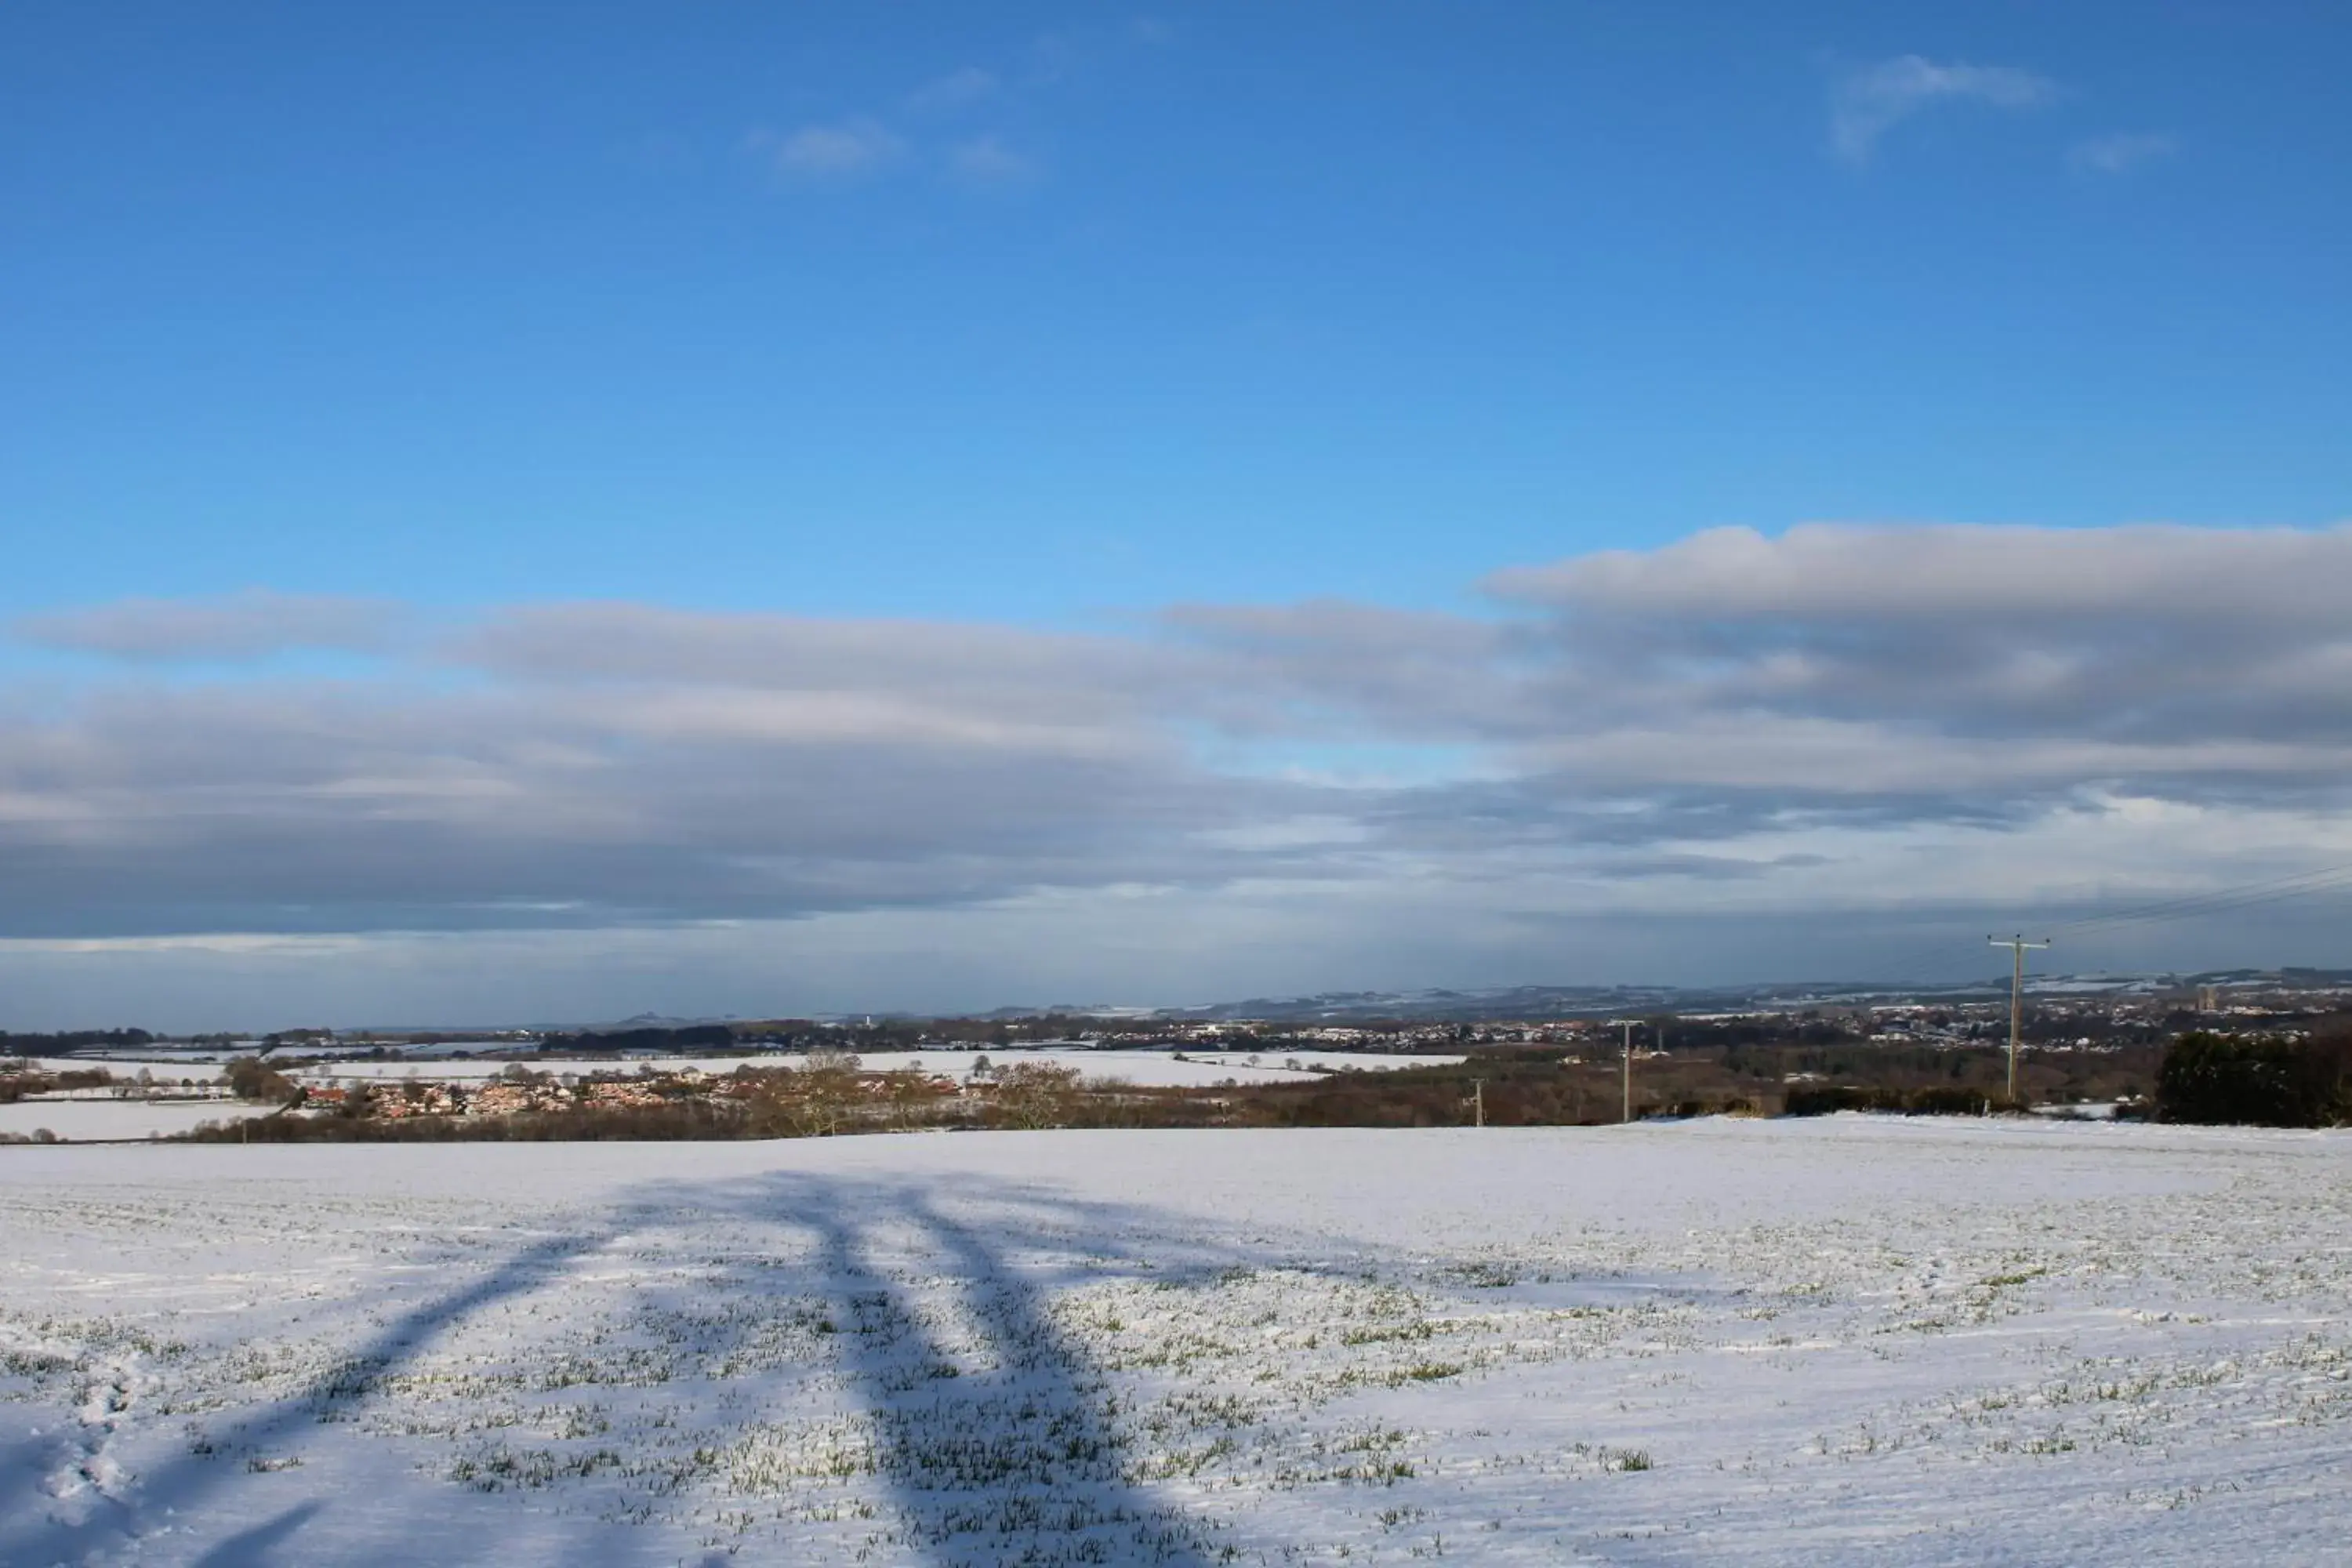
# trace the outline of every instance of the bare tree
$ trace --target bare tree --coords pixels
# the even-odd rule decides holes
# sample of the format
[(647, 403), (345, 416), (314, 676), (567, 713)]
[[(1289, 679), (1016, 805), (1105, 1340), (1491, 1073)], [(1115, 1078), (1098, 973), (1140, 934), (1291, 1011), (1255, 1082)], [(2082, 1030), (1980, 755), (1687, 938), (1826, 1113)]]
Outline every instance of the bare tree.
[(1078, 1100), (1080, 1074), (1076, 1068), (1041, 1062), (1023, 1062), (1004, 1070), (998, 1078), (995, 1102), (1001, 1115), (1016, 1127), (1034, 1130), (1066, 1124)]

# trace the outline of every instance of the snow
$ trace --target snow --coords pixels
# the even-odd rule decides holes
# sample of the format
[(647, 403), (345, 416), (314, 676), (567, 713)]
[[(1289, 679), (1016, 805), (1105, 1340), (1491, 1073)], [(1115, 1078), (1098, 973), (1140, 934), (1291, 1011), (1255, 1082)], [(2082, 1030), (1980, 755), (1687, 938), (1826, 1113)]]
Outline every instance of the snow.
[(961, 1079), (968, 1076), (975, 1060), (983, 1055), (997, 1069), (1028, 1061), (1075, 1068), (1090, 1079), (1121, 1079), (1139, 1086), (1212, 1087), (1230, 1079), (1238, 1083), (1302, 1082), (1344, 1070), (1376, 1071), (1404, 1068), (1460, 1063), (1463, 1056), (1306, 1050), (1250, 1053), (1185, 1050), (1181, 1058), (1173, 1052), (1083, 1048), (1034, 1050), (1010, 1048), (982, 1051), (874, 1052), (860, 1056), (863, 1068), (878, 1072), (903, 1068)]
[[(180, 1054), (168, 1056), (150, 1055), (133, 1057), (88, 1056), (30, 1058), (32, 1068), (44, 1073), (105, 1071), (117, 1080), (134, 1080), (141, 1069), (150, 1070), (157, 1079), (175, 1086), (184, 1080), (200, 1085), (218, 1082), (226, 1058), (214, 1055)], [(90, 1092), (108, 1095), (111, 1089), (98, 1089)]]
[(0, 1562), (118, 1563), (1354, 1563), (1447, 1556), (1512, 1564), (2339, 1562), (2352, 1510), (2352, 1137), (2093, 1123), (1843, 1118), (1572, 1129), (932, 1134), (766, 1143), (0, 1149)]
[(220, 1100), (142, 1101), (75, 1097), (39, 1099), (0, 1105), (0, 1134), (28, 1136), (44, 1128), (64, 1142), (132, 1140), (168, 1136), (188, 1131), (205, 1121), (228, 1121), (267, 1113), (271, 1108)]
[[(860, 1055), (863, 1068), (878, 1072), (908, 1067), (933, 1075), (964, 1078), (982, 1057), (999, 1068), (1024, 1061), (1075, 1067), (1089, 1079), (1120, 1079), (1139, 1086), (1212, 1086), (1228, 1079), (1243, 1082), (1303, 1081), (1343, 1070), (1378, 1070), (1461, 1062), (1463, 1056), (1305, 1050), (1260, 1052), (1254, 1067), (1248, 1052), (1173, 1052), (1083, 1048), (1035, 1049), (1009, 1047), (981, 1050), (876, 1052)], [(795, 1052), (700, 1058), (666, 1056), (568, 1058), (519, 1058), (520, 1066), (562, 1077), (650, 1068), (656, 1072), (699, 1071), (724, 1076), (746, 1066), (760, 1069), (799, 1067), (807, 1058)], [(479, 1081), (496, 1078), (514, 1063), (507, 1059), (422, 1062), (341, 1061), (292, 1070), (288, 1075), (308, 1084), (358, 1080)], [(119, 1077), (133, 1077), (143, 1065), (163, 1075), (205, 1077), (205, 1072), (182, 1073), (183, 1062), (125, 1060), (105, 1064)], [(50, 1069), (90, 1067), (89, 1061), (63, 1060), (37, 1064)], [(1299, 1071), (1284, 1066), (1296, 1059)]]

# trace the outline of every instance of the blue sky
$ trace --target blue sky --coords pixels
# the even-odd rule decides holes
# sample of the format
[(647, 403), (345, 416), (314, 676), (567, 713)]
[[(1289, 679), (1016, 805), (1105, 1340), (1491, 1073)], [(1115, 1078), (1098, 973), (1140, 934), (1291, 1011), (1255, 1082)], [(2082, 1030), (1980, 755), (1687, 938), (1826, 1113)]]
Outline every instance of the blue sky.
[[(1867, 530), (1951, 527), (1958, 622), (1999, 616), (1999, 561), (2093, 573), (2172, 561), (2143, 584), (2148, 618), (2215, 574), (2244, 594), (2224, 650), (2272, 717), (2261, 734), (2134, 685), (2147, 618), (2084, 642), (2087, 602), (2050, 601), (2009, 640), (2077, 675), (2076, 731), (2209, 750), (2037, 762), (1987, 785), (1997, 844), (2094, 843), (2065, 814), (2145, 801), (2206, 815), (2086, 858), (2050, 907), (2291, 868), (2336, 832), (2330, 745), (2344, 712), (2297, 683), (2337, 655), (2324, 614), (2281, 647), (2257, 606), (2299, 574), (2331, 572), (2352, 468), (2345, 97), (2352, 19), (2337, 5), (2182, 4), (959, 6), (13, 6), (0, 20), (0, 624), (15, 747), (1, 767), (0, 855), (35, 880), (125, 878), (121, 895), (18, 926), (12, 964), (74, 1011), (136, 971), (167, 1009), (199, 982), (109, 948), (102, 985), (40, 942), (335, 940), (417, 976), (416, 1009), (556, 1007), (623, 942), (654, 945), (647, 1005), (762, 1007), (766, 971), (704, 933), (738, 920), (856, 978), (782, 987), (773, 1003), (988, 1005), (1048, 984), (1170, 999), (1234, 986), (1554, 978), (1549, 938), (1489, 931), (1443, 955), (1337, 918), (1363, 890), (1490, 887), (1450, 843), (1503, 817), (1582, 880), (1511, 894), (1527, 914), (1659, 899), (1654, 937), (1595, 947), (1558, 978), (1707, 978), (1669, 924), (1724, 912), (1655, 867), (1595, 868), (1591, 811), (1666, 813), (1655, 854), (1693, 854), (1690, 768), (1557, 754), (1559, 736), (1636, 733), (1608, 690), (1726, 722), (1881, 725), (1835, 752), (2055, 738), (2046, 691), (1996, 713), (1975, 686), (1802, 703), (1700, 688), (1742, 658), (1757, 679), (1843, 647), (1833, 612), (1726, 611), (1664, 576), (1719, 581), (1721, 530), (1861, 529), (1786, 552), (1884, 600), (1906, 582)], [(688, 844), (697, 795), (654, 777), (583, 814), (569, 861), (337, 896), (254, 868), (306, 857), (298, 827), (359, 795), (378, 828), (464, 786), (551, 811), (551, 784), (487, 742), (565, 693), (584, 727), (530, 742), (635, 760), (655, 742), (612, 717), (657, 684), (675, 712), (740, 689), (712, 650), (753, 660), (801, 706), (761, 718), (729, 837)], [(971, 844), (915, 830), (949, 809), (920, 791), (841, 845), (779, 839), (752, 777), (950, 776), (938, 727), (888, 728), (961, 678), (994, 762), (1045, 745), (1067, 790), (1119, 803), (1076, 829), (992, 817)], [(1872, 847), (1803, 837), (1864, 831), (1735, 778), (1746, 863), (1857, 868), (1842, 892), (1766, 879), (1832, 921), (1891, 865), (1983, 858), (1943, 792), (1906, 776), (1874, 795)], [(399, 942), (560, 906), (535, 991), (470, 990)], [(1158, 927), (1076, 914), (1076, 957), (1038, 970), (1035, 900), (1179, 897), (1202, 955), (1157, 969)], [(1599, 656), (1616, 551), (1684, 652), (1666, 674)], [(747, 885), (709, 909), (646, 881), (664, 856), (796, 868), (789, 896)], [(433, 817), (433, 849), (385, 840), (384, 863), (486, 862), (482, 819)], [(1145, 752), (1201, 787), (1180, 801), (1087, 771)], [(861, 661), (881, 623), (929, 638), (890, 687)], [(1290, 857), (1186, 877), (1177, 836)], [(267, 752), (249, 723), (311, 763), (266, 778), (189, 748)], [(1021, 727), (1079, 709), (1108, 727), (1083, 742)], [(1494, 577), (1559, 563), (1570, 575), (1530, 596)], [(1666, 750), (1752, 748), (1702, 724)], [(186, 731), (169, 762), (120, 738)], [(927, 987), (944, 952), (967, 965), (961, 989)], [(1950, 661), (1932, 637), (1874, 658)], [(1773, 970), (1819, 947), (1715, 963)]]
[[(2339, 514), (2347, 470), (2344, 62), (2352, 19), (2332, 5), (1215, 6), (1158, 16), (1023, 6), (788, 7), (516, 7), (28, 6), (0, 23), (11, 363), (0, 385), (0, 512), (32, 552), (1, 590), (12, 605), (271, 586), (464, 603), (620, 594), (747, 607), (1060, 619), (1190, 597), (1446, 599), (1484, 569), (1736, 522), (1773, 530), (1807, 518), (2321, 523)], [(1863, 164), (1832, 151), (1838, 86), (1870, 63), (1912, 56), (2029, 72), (2049, 85), (2028, 107), (1940, 101), (1887, 127)], [(862, 122), (883, 148), (871, 166), (794, 177), (776, 165), (782, 138)], [(2079, 150), (2115, 136), (2164, 139), (2113, 173), (2082, 167)], [(957, 148), (1000, 148), (993, 174), (956, 174)]]

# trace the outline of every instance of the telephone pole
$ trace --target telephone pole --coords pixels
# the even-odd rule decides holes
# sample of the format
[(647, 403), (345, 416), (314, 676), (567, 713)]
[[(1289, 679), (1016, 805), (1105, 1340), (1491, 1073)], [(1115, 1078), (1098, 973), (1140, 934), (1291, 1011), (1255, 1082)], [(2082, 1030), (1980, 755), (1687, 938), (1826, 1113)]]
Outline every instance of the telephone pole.
[(1989, 937), (1989, 945), (2011, 948), (2013, 958), (2012, 988), (2008, 1066), (2008, 1098), (2013, 1102), (2018, 1099), (2018, 1069), (2021, 1031), (2021, 997), (2024, 952), (2030, 949), (2047, 949), (2053, 945), (2049, 940), (2028, 941), (2020, 934), (2009, 939)]
[(1622, 1080), (1622, 1121), (1628, 1124), (1631, 1120), (1631, 1076), (1633, 1058), (1633, 1023), (1627, 1020), (1623, 1025)]
[(1485, 1126), (1483, 1101), (1483, 1093), (1484, 1079), (1473, 1079), (1474, 1085), (1473, 1105), (1475, 1127), (1481, 1128)]

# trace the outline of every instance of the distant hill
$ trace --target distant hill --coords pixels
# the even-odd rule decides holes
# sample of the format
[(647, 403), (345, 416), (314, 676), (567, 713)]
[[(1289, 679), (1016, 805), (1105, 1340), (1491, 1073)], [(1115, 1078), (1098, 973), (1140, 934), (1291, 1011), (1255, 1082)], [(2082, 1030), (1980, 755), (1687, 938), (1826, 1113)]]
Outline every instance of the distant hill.
[[(867, 1013), (808, 1016), (827, 1023), (917, 1021), (934, 1016), (1006, 1021), (1051, 1017), (1213, 1022), (1251, 1020), (1336, 1026), (1376, 1020), (1453, 1022), (1800, 1010), (1805, 1008), (1982, 1001), (2007, 997), (2011, 977), (2004, 972), (1976, 980), (1939, 984), (1909, 984), (1874, 980), (1797, 981), (1713, 987), (1652, 985), (1527, 985), (1479, 988), (1328, 992), (1157, 1008), (1108, 1003), (1006, 1006), (964, 1014), (930, 1015), (878, 1007)], [(2025, 986), (2032, 996), (2125, 997), (2192, 993), (2201, 986), (2273, 994), (2352, 992), (2352, 969), (2284, 966), (2277, 969), (2242, 968), (2187, 973), (2029, 973)], [(686, 1017), (643, 1014), (623, 1020), (547, 1026), (545, 1033), (615, 1033), (750, 1025), (732, 1015)]]

